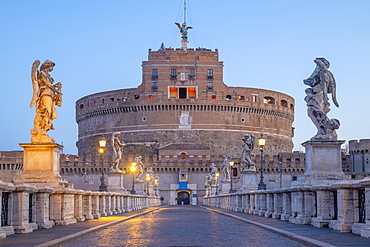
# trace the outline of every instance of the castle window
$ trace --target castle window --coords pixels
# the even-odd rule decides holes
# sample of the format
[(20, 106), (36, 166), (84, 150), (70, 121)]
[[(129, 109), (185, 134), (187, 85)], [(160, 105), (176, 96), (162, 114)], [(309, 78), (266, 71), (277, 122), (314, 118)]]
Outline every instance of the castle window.
[(232, 98), (232, 96), (230, 95), (226, 95), (226, 100), (231, 100)]
[(233, 177), (237, 177), (238, 175), (238, 169), (234, 167), (233, 169), (232, 167), (232, 173)]
[(189, 79), (194, 79), (195, 77), (195, 70), (194, 69), (190, 69), (189, 72)]
[(207, 88), (208, 90), (212, 90), (213, 88), (213, 83), (212, 82), (208, 82)]
[(141, 97), (138, 95), (136, 95), (134, 96), (135, 100), (139, 99)]
[(216, 99), (216, 95), (212, 95), (212, 99)]
[(152, 90), (155, 91), (158, 89), (158, 83), (157, 82), (153, 82), (152, 86)]
[(157, 80), (158, 78), (158, 69), (153, 69), (152, 72), (152, 80)]
[(189, 99), (192, 99), (197, 98), (197, 88), (195, 87), (169, 87), (169, 98)]
[(207, 79), (213, 79), (213, 70), (212, 69), (208, 69), (207, 75)]
[(290, 104), (290, 109), (293, 110), (294, 110), (294, 105), (292, 104)]
[(288, 107), (288, 104), (286, 100), (281, 100), (280, 102), (280, 106), (287, 107)]
[(252, 102), (257, 102), (257, 95), (252, 95)]
[(264, 103), (267, 104), (275, 104), (275, 99), (271, 97), (267, 97), (269, 96), (265, 97), (264, 98)]
[(84, 104), (80, 104), (79, 108), (82, 109), (84, 108)]
[(153, 99), (153, 95), (148, 95), (148, 99)]
[(199, 57), (195, 57), (194, 60), (197, 61), (199, 60)]
[(171, 79), (176, 79), (177, 75), (177, 70), (175, 69), (171, 69)]
[(245, 100), (245, 97), (243, 96), (238, 96), (238, 100)]

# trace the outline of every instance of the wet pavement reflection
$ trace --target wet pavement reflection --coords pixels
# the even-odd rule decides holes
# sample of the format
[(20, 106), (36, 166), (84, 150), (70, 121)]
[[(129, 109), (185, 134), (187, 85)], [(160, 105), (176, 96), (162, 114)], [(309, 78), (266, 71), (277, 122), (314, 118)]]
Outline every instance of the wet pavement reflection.
[(195, 206), (169, 206), (147, 214), (137, 217), (78, 238), (62, 246), (257, 246), (265, 247), (274, 246), (295, 247), (306, 246), (269, 231), (236, 219), (229, 217)]

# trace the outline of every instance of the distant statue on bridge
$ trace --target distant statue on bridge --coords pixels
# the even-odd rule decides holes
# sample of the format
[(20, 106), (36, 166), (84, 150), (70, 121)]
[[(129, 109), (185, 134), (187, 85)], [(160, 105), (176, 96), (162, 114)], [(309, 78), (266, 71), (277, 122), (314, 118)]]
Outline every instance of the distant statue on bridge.
[(188, 29), (192, 29), (192, 27), (188, 26), (187, 27), (185, 21), (181, 26), (180, 24), (175, 22), (175, 23), (178, 27), (180, 31), (181, 37), (183, 41), (188, 41), (188, 35), (187, 37), (188, 31)]
[(34, 120), (34, 127), (31, 131), (32, 136), (31, 141), (33, 143), (48, 143), (55, 142), (52, 138), (48, 136), (47, 131), (54, 129), (53, 123), (52, 121), (57, 118), (56, 106), (62, 107), (62, 84), (59, 82), (53, 85), (54, 80), (49, 73), (54, 69), (55, 63), (49, 60), (44, 61), (39, 72), (38, 68), (41, 62), (37, 59), (32, 66), (31, 77), (33, 89), (33, 94), (32, 99), (30, 105), (31, 108), (35, 106), (36, 112)]
[(137, 171), (136, 180), (142, 180), (139, 178), (141, 178), (144, 172), (145, 165), (142, 162), (142, 156), (139, 156), (134, 158), (134, 162), (136, 162), (137, 167)]
[(256, 170), (255, 165), (255, 164), (252, 160), (252, 152), (254, 148), (255, 139), (254, 135), (244, 134), (244, 138), (242, 139), (244, 142), (244, 144), (242, 144), (243, 148), (243, 150), (241, 159), (243, 164), (244, 164), (244, 169), (255, 170)]
[(224, 159), (222, 163), (222, 165), (221, 169), (223, 173), (224, 181), (229, 181), (231, 180), (230, 171), (230, 164), (229, 162), (233, 159), (229, 156), (230, 157), (226, 157), (226, 155), (223, 155)]
[(112, 165), (109, 170), (111, 172), (115, 173), (119, 173), (123, 172), (119, 169), (119, 165), (122, 158), (123, 148), (127, 145), (122, 141), (120, 141), (119, 137), (121, 136), (121, 132), (116, 132), (112, 134), (112, 141), (111, 139), (113, 150), (113, 160)]
[(328, 69), (330, 65), (329, 61), (324, 58), (317, 58), (313, 61), (316, 63), (316, 67), (312, 74), (309, 78), (304, 80), (304, 84), (311, 86), (305, 90), (306, 96), (304, 99), (307, 103), (307, 107), (308, 115), (311, 119), (317, 129), (317, 134), (310, 140), (337, 140), (337, 135), (335, 130), (339, 128), (340, 124), (339, 120), (335, 119), (331, 119), (326, 115), (330, 110), (329, 106), (330, 106), (328, 94), (331, 94), (333, 103), (338, 107), (339, 107), (336, 97), (336, 83), (333, 75)]

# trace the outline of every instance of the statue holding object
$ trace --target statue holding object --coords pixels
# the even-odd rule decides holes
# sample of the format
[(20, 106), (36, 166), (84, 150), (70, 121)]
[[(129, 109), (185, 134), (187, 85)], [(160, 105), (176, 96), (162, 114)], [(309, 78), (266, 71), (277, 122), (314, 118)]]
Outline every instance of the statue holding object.
[(252, 152), (254, 148), (255, 139), (254, 135), (244, 134), (244, 138), (242, 139), (244, 142), (244, 144), (242, 144), (243, 148), (242, 157), (241, 156), (242, 164), (243, 162), (245, 168), (244, 169), (252, 170), (256, 170), (255, 165), (255, 164), (252, 160)]
[(183, 41), (188, 41), (188, 35), (187, 37), (188, 31), (188, 29), (192, 29), (192, 27), (188, 26), (187, 27), (185, 21), (181, 26), (180, 24), (175, 22), (175, 23), (178, 27), (179, 28), (182, 40)]
[(222, 163), (222, 167), (221, 169), (223, 173), (224, 181), (229, 181), (231, 180), (230, 171), (230, 164), (229, 162), (233, 159), (229, 156), (230, 157), (226, 157), (226, 155), (223, 155), (224, 159)]
[(54, 129), (53, 123), (52, 121), (57, 118), (56, 106), (62, 107), (62, 95), (63, 95), (61, 91), (62, 85), (60, 82), (53, 84), (54, 80), (49, 73), (54, 69), (55, 63), (49, 60), (43, 61), (45, 62), (41, 65), (40, 72), (38, 69), (41, 61), (37, 60), (32, 64), (31, 80), (32, 78), (33, 94), (32, 99), (30, 105), (31, 108), (35, 106), (36, 112), (34, 120), (34, 127), (31, 131), (32, 136), (31, 143), (51, 143), (55, 142), (52, 138), (48, 136), (47, 131)]
[(139, 180), (139, 182), (142, 175), (143, 175), (145, 166), (142, 162), (142, 156), (139, 156), (134, 158), (134, 162), (136, 162), (137, 167), (137, 171), (136, 180)]
[(126, 145), (125, 142), (121, 141), (120, 140), (119, 138), (121, 134), (121, 132), (116, 132), (112, 134), (112, 138), (113, 156), (113, 160), (112, 165), (109, 170), (109, 171), (114, 173), (115, 172), (119, 173), (123, 172), (119, 169), (120, 160), (122, 159), (123, 147), (127, 146)]
[(330, 106), (328, 94), (331, 94), (333, 103), (338, 107), (339, 107), (336, 97), (336, 83), (333, 75), (328, 69), (330, 65), (329, 61), (324, 58), (317, 58), (313, 61), (316, 63), (316, 67), (312, 74), (309, 78), (304, 80), (304, 84), (311, 87), (305, 90), (306, 96), (304, 99), (307, 103), (307, 107), (308, 115), (311, 119), (317, 129), (317, 134), (311, 138), (312, 141), (317, 140), (337, 140), (337, 135), (335, 130), (339, 128), (340, 124), (339, 120), (335, 119), (331, 119), (326, 115), (330, 110), (329, 106)]

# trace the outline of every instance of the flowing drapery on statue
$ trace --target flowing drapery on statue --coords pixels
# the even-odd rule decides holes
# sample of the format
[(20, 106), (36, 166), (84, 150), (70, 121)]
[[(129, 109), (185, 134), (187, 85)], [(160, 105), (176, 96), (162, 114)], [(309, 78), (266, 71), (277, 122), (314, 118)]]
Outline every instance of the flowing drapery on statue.
[(335, 119), (331, 119), (326, 115), (330, 110), (329, 106), (330, 106), (328, 94), (331, 94), (333, 103), (338, 107), (340, 107), (336, 99), (336, 83), (333, 74), (328, 70), (330, 63), (324, 58), (317, 58), (313, 61), (316, 63), (316, 67), (313, 73), (309, 78), (304, 80), (304, 84), (311, 86), (305, 90), (306, 95), (305, 100), (307, 102), (307, 106), (308, 116), (310, 117), (317, 129), (317, 134), (311, 138), (312, 141), (317, 140), (337, 140), (337, 135), (335, 130), (339, 128), (340, 124), (339, 120)]
[(255, 139), (254, 135), (244, 134), (244, 138), (242, 139), (244, 142), (244, 144), (242, 144), (243, 148), (242, 156), (241, 158), (243, 166), (244, 164), (244, 169), (247, 169), (256, 170), (255, 165), (255, 164), (252, 160), (252, 152), (254, 148)]
[(222, 163), (222, 167), (221, 169), (223, 173), (224, 181), (229, 181), (231, 180), (230, 171), (230, 161), (233, 159), (229, 156), (230, 157), (226, 157), (226, 155), (223, 155), (223, 159), (224, 158)]
[(54, 129), (53, 121), (56, 117), (57, 119), (56, 106), (62, 107), (62, 93), (61, 91), (62, 85), (60, 82), (53, 84), (54, 80), (49, 73), (54, 69), (55, 63), (49, 60), (43, 61), (45, 62), (41, 65), (40, 72), (38, 69), (41, 61), (37, 60), (32, 64), (32, 70), (31, 75), (33, 90), (33, 96), (30, 105), (31, 108), (35, 106), (36, 114), (34, 120), (34, 127), (31, 131), (32, 136), (31, 143), (51, 143), (55, 142), (52, 138), (48, 136), (47, 131)]
[(120, 138), (121, 132), (116, 132), (112, 134), (112, 138), (113, 156), (113, 160), (112, 165), (109, 169), (110, 172), (115, 173), (121, 173), (123, 172), (119, 169), (119, 165), (122, 158), (123, 148), (127, 145), (123, 142), (125, 141), (120, 141), (119, 136)]
[(136, 180), (141, 180), (142, 174), (143, 176), (145, 166), (142, 161), (142, 156), (139, 156), (134, 158), (134, 162), (136, 162), (137, 167), (137, 171)]

